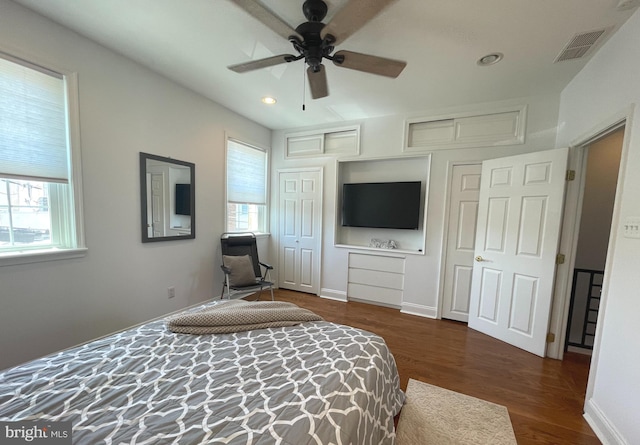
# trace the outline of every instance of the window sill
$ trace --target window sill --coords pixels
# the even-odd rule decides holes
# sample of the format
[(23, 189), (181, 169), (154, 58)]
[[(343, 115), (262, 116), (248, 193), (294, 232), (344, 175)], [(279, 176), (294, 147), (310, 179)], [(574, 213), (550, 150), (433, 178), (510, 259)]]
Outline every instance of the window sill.
[(84, 257), (88, 253), (88, 248), (81, 248), (65, 249), (51, 248), (53, 249), (40, 250), (20, 251), (0, 253), (0, 267), (6, 266), (35, 263)]

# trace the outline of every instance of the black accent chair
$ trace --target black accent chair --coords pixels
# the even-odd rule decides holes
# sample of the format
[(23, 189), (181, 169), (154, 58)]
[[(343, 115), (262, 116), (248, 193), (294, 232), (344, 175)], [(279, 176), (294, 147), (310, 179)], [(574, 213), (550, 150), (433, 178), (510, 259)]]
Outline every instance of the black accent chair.
[[(221, 297), (231, 299), (233, 295), (240, 293), (246, 294), (258, 291), (258, 300), (263, 290), (269, 288), (271, 295), (271, 300), (274, 301), (273, 286), (270, 276), (270, 272), (274, 267), (259, 261), (256, 239), (255, 233), (248, 232), (246, 233), (223, 233), (221, 237), (221, 247), (223, 263), (221, 267), (225, 276)], [(264, 268), (264, 273), (261, 268)]]

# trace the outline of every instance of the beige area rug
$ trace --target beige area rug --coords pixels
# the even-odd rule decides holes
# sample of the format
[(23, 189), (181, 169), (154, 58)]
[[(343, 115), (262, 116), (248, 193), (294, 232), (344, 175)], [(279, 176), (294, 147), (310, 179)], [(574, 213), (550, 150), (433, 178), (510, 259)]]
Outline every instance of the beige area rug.
[(411, 379), (407, 387), (405, 404), (402, 409), (397, 429), (396, 445), (425, 445), (429, 444), (446, 445), (460, 444), (469, 445), (510, 445), (517, 444), (507, 409), (506, 407)]

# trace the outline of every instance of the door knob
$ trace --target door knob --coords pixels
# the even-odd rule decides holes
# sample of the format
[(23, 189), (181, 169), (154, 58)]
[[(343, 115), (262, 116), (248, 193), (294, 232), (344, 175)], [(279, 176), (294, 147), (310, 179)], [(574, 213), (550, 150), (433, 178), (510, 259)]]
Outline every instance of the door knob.
[(476, 256), (475, 259), (475, 261), (480, 262), (484, 261), (483, 257), (481, 256)]

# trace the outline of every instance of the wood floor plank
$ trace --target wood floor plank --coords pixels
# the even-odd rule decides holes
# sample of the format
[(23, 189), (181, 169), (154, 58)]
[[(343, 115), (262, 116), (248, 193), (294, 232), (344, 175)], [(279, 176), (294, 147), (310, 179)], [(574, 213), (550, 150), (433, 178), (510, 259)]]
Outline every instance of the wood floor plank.
[(395, 358), (400, 375), (402, 388), (406, 389), (409, 378), (418, 380), (506, 406), (509, 410), (517, 440), (520, 445), (591, 445), (600, 443), (582, 416), (589, 366), (589, 357), (574, 353), (566, 355), (563, 361), (544, 359), (467, 328), (466, 324), (447, 320), (435, 320), (404, 314), (395, 309), (356, 302), (345, 303), (287, 290), (276, 290), (276, 300), (289, 301), (313, 311), (329, 321), (352, 326), (376, 333), (384, 338)]

